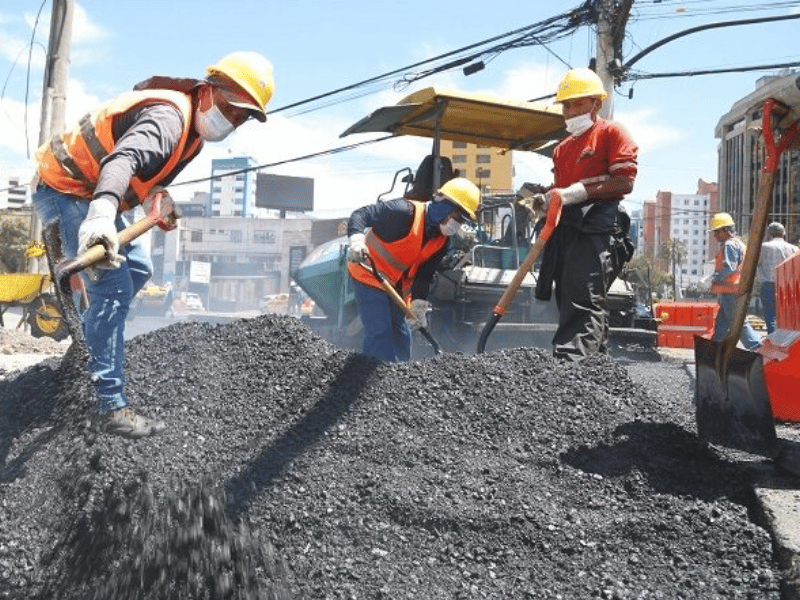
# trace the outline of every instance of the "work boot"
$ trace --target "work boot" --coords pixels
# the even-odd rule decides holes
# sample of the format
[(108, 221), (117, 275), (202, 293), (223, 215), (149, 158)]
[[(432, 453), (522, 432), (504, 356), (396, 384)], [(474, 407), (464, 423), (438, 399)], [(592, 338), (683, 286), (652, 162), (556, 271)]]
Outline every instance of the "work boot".
[(95, 415), (92, 420), (98, 430), (115, 435), (134, 439), (154, 435), (166, 429), (166, 425), (163, 421), (152, 419), (139, 415), (130, 407), (125, 407), (120, 409)]

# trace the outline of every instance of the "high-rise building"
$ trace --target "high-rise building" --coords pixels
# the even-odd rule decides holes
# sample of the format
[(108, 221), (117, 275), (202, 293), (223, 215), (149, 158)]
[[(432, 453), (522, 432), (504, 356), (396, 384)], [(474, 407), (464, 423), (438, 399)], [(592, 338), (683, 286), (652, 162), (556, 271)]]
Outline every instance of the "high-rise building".
[[(721, 140), (719, 148), (719, 186), (722, 210), (731, 214), (738, 231), (745, 234), (749, 229), (766, 155), (761, 136), (763, 99), (774, 95), (780, 97), (783, 90), (789, 89), (796, 93), (800, 86), (800, 71), (784, 71), (781, 75), (760, 77), (757, 81), (755, 91), (734, 103), (730, 111), (721, 117), (716, 127), (715, 136)], [(780, 221), (786, 228), (788, 241), (796, 242), (800, 236), (800, 161), (800, 151), (796, 146), (782, 154), (775, 174), (769, 221)]]
[(453, 168), (458, 170), (460, 176), (465, 177), (477, 185), (483, 193), (510, 193), (513, 189), (513, 150), (504, 151), (495, 148), (455, 141), (441, 140), (440, 155), (450, 158)]
[(708, 228), (710, 215), (718, 211), (718, 197), (717, 184), (704, 181), (700, 178), (696, 194), (677, 194), (664, 190), (657, 192), (655, 202), (649, 200), (643, 204), (641, 220), (640, 250), (657, 265), (664, 269), (671, 268), (660, 256), (663, 245), (669, 240), (681, 241), (686, 249), (686, 259), (675, 274), (680, 287), (698, 283), (708, 274), (709, 262), (715, 257), (716, 249), (712, 244), (713, 238)]
[(266, 218), (270, 215), (268, 210), (256, 207), (256, 170), (245, 170), (255, 166), (255, 161), (249, 157), (237, 157), (222, 159), (213, 159), (211, 165), (212, 177), (206, 215), (213, 217), (227, 217)]
[(22, 208), (27, 201), (28, 181), (24, 181), (19, 175), (13, 174), (0, 170), (0, 210), (5, 209), (15, 209)]

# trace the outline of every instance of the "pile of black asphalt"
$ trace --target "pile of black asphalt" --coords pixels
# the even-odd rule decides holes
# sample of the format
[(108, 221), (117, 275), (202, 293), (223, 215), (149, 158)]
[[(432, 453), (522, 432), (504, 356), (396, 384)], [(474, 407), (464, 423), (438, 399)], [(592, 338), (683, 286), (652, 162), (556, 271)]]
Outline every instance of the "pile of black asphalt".
[(294, 318), (267, 316), (221, 325), (182, 322), (135, 338), (127, 343), (128, 390), (133, 407), (169, 423), (162, 435), (134, 441), (93, 432), (85, 420), (94, 402), (90, 386), (73, 356), (41, 363), (0, 384), (0, 598), (96, 599), (310, 598), (315, 599), (587, 599), (780, 599), (780, 578), (768, 532), (753, 522), (753, 484), (744, 468), (695, 436), (691, 393), (670, 370), (680, 365), (649, 364), (635, 380), (620, 362), (601, 356), (574, 365), (555, 361), (545, 350), (526, 348), (499, 350), (481, 355), (446, 354), (412, 363), (387, 364), (328, 345)]

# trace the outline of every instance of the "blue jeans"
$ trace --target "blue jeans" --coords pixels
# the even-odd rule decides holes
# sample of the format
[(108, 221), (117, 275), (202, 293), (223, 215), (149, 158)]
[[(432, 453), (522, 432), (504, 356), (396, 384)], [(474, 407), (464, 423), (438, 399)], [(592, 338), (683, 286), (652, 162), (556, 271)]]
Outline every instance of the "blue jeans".
[(411, 344), (411, 334), (405, 320), (405, 314), (388, 296), (385, 292), (354, 280), (354, 291), (359, 308), (364, 329), (364, 336), (362, 353), (387, 362), (398, 362), (410, 360)]
[[(724, 340), (729, 331), (735, 309), (735, 294), (718, 294), (719, 311), (716, 318), (714, 332), (712, 340), (718, 342)], [(759, 337), (751, 326), (745, 321), (739, 338), (746, 350), (754, 350), (761, 346), (761, 342)]]
[[(124, 390), (125, 383), (124, 366), (124, 333), (125, 321), (132, 299), (151, 277), (153, 269), (149, 254), (140, 238), (118, 251), (127, 258), (118, 269), (97, 269), (99, 276), (96, 283), (82, 273), (90, 305), (81, 317), (89, 354), (88, 371), (96, 387), (99, 399), (97, 412), (105, 412), (125, 407), (128, 403)], [(33, 205), (44, 228), (59, 221), (62, 250), (66, 257), (75, 257), (78, 249), (78, 229), (88, 213), (89, 203), (86, 199), (59, 192), (45, 185), (39, 185), (32, 198)], [(124, 229), (129, 223), (123, 215), (117, 215), (116, 226), (118, 231)]]
[(763, 316), (768, 334), (773, 333), (777, 328), (776, 305), (776, 286), (775, 282), (763, 282), (761, 286), (760, 295), (763, 313)]

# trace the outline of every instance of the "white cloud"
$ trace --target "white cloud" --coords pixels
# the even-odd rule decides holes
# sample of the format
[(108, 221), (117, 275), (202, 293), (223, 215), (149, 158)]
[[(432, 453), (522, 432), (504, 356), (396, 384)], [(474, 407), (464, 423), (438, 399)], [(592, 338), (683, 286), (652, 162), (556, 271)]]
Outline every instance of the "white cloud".
[(691, 137), (689, 132), (680, 129), (666, 124), (667, 122), (659, 113), (658, 109), (645, 107), (634, 111), (622, 112), (616, 112), (613, 119), (623, 125), (639, 147), (640, 155), (646, 155), (680, 143)]

